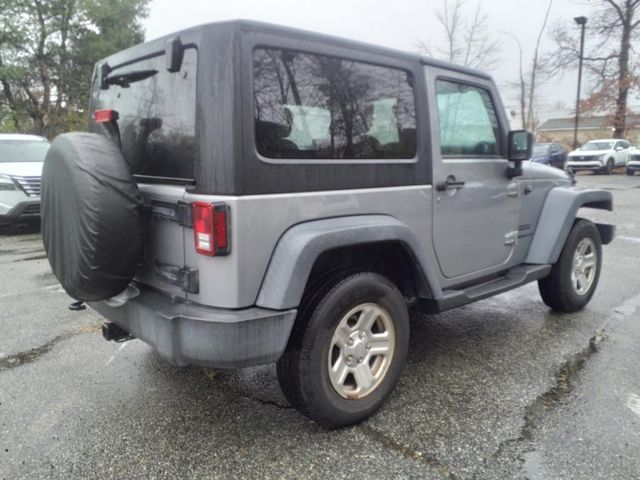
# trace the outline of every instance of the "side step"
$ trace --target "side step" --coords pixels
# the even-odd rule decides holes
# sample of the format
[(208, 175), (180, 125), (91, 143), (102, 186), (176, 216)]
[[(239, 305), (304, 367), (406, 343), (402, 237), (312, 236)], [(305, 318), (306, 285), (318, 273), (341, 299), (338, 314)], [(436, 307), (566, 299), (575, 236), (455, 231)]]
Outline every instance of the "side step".
[(437, 300), (420, 300), (419, 309), (426, 313), (438, 313), (502, 293), (545, 277), (549, 274), (552, 267), (551, 265), (540, 265), (526, 264), (514, 268), (510, 270), (505, 274), (487, 281), (458, 290), (443, 290), (443, 297)]

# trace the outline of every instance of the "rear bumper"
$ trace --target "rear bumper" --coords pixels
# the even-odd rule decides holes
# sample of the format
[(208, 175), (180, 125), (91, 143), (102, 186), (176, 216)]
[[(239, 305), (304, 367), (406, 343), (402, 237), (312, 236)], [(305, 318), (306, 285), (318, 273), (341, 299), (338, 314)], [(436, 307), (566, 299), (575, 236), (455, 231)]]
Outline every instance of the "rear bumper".
[(157, 293), (145, 290), (138, 296), (117, 307), (110, 306), (105, 302), (91, 302), (90, 306), (110, 321), (153, 347), (164, 357), (177, 366), (196, 365), (219, 368), (237, 368), (274, 362), (279, 359), (285, 349), (297, 310), (277, 311), (254, 307), (241, 310), (218, 309), (191, 304), (172, 303), (170, 299)]
[(36, 200), (33, 200), (21, 202), (17, 204), (3, 214), (0, 214), (0, 225), (10, 225), (22, 220), (26, 221), (38, 219), (40, 216), (40, 199)]

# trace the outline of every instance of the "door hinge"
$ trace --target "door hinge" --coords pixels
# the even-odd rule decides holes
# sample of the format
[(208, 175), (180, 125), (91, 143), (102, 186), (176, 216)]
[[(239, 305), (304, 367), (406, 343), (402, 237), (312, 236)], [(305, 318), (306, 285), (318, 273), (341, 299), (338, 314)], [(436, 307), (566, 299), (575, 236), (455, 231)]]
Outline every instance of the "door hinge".
[(192, 211), (191, 204), (185, 202), (179, 201), (176, 206), (176, 217), (177, 221), (181, 226), (186, 227), (192, 227), (193, 225)]
[(172, 285), (178, 286), (184, 291), (188, 293), (199, 293), (199, 279), (198, 270), (188, 267), (181, 267), (173, 265), (160, 263), (156, 261), (155, 264), (155, 273), (156, 277)]
[(180, 201), (176, 203), (167, 202), (156, 200), (151, 201), (151, 214), (155, 217), (164, 220), (173, 221), (184, 227), (192, 227), (193, 225), (191, 204)]
[(506, 234), (505, 237), (504, 245), (515, 245), (517, 242), (518, 235), (518, 231), (511, 231)]

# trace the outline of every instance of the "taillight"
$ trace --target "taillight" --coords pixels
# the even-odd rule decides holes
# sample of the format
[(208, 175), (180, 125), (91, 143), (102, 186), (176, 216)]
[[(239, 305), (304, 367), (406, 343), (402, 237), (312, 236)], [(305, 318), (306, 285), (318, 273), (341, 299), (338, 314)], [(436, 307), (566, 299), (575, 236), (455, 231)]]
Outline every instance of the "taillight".
[(195, 248), (198, 253), (210, 256), (219, 256), (228, 255), (230, 251), (229, 224), (230, 218), (228, 205), (222, 204), (214, 204), (203, 202), (194, 202), (192, 205), (192, 215), (194, 231)]
[(94, 110), (93, 117), (96, 123), (108, 123), (119, 119), (118, 111), (110, 109), (102, 109), (100, 110)]

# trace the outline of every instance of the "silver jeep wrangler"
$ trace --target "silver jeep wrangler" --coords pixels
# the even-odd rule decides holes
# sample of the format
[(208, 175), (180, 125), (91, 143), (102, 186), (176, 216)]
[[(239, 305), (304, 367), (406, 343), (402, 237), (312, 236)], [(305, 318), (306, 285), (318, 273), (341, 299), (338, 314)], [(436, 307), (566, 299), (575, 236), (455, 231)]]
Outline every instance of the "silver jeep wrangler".
[(612, 210), (611, 193), (577, 188), (566, 172), (529, 162), (533, 138), (525, 131), (511, 131), (495, 84), (487, 74), (416, 55), (265, 24), (236, 21), (199, 26), (116, 53), (96, 65), (91, 94), (89, 132), (60, 135), (53, 143), (46, 158), (43, 177), (43, 238), (54, 273), (70, 296), (87, 303), (107, 319), (103, 332), (109, 340), (142, 339), (174, 364), (232, 368), (276, 362), (279, 382), (290, 403), (315, 421), (330, 428), (355, 423), (375, 413), (394, 388), (408, 353), (410, 308), (439, 313), (537, 280), (543, 301), (556, 311), (571, 312), (584, 308), (594, 293), (601, 269), (602, 245), (611, 242), (615, 228), (575, 217), (581, 207)]

